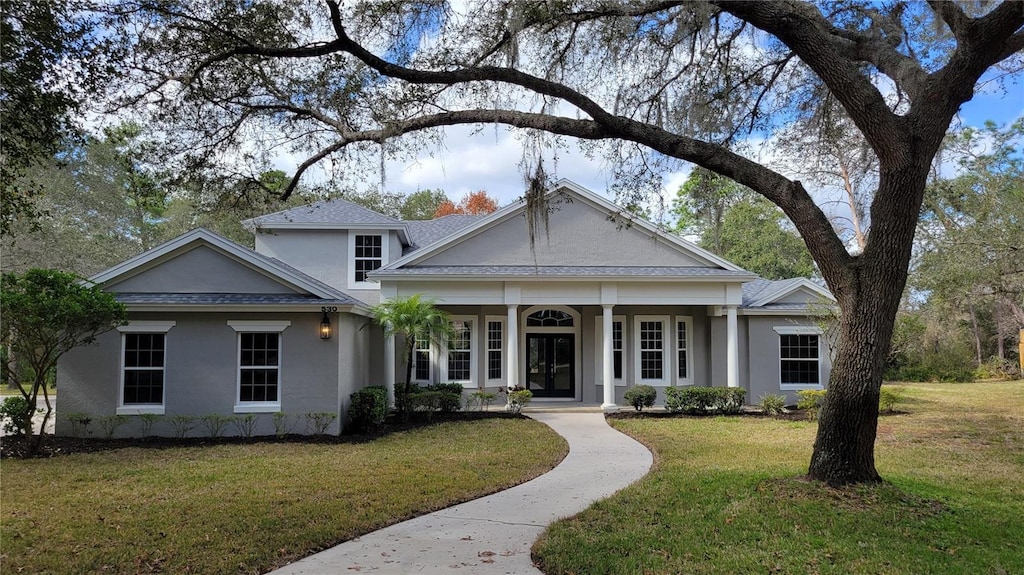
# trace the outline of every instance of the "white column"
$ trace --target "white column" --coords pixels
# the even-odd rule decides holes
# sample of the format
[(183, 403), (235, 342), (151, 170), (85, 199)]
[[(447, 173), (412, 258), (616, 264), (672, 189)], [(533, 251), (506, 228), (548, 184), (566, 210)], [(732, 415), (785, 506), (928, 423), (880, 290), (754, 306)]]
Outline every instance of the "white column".
[(739, 387), (739, 368), (738, 345), (737, 311), (736, 306), (727, 306), (727, 383), (728, 387)]
[(612, 313), (613, 305), (608, 304), (604, 304), (602, 322), (603, 340), (602, 345), (603, 353), (602, 357), (603, 383), (604, 400), (602, 406), (602, 410), (606, 412), (617, 411), (617, 406), (615, 400), (615, 392), (613, 362), (613, 317)]
[(395, 403), (396, 367), (395, 363), (396, 359), (395, 340), (393, 336), (386, 338), (385, 342), (384, 357), (384, 363), (385, 385), (387, 389), (388, 403), (388, 407), (394, 407)]
[(518, 311), (518, 305), (511, 304), (507, 304), (507, 314), (506, 329), (507, 335), (505, 344), (507, 352), (506, 379), (506, 385), (510, 388), (518, 385), (520, 369), (519, 360)]

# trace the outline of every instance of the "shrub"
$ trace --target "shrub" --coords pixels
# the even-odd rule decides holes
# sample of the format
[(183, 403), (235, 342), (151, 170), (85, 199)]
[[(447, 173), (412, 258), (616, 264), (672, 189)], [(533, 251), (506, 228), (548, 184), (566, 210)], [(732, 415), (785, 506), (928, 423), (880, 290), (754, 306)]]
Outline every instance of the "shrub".
[(31, 419), (34, 412), (42, 412), (42, 409), (32, 409), (29, 404), (29, 401), (22, 396), (15, 396), (4, 399), (0, 407), (0, 418), (3, 422), (3, 428), (6, 433), (12, 433), (18, 435), (28, 435), (30, 431)]
[(631, 405), (638, 411), (642, 411), (643, 407), (651, 407), (654, 405), (657, 395), (655, 388), (649, 385), (637, 385), (627, 390), (624, 394), (624, 400)]
[(232, 418), (218, 414), (210, 414), (201, 417), (200, 420), (209, 437), (213, 438), (217, 438), (223, 435), (223, 432), (231, 420)]
[(305, 414), (307, 422), (307, 429), (314, 435), (324, 435), (331, 424), (337, 417), (337, 413), (327, 412), (310, 412)]
[(881, 411), (890, 413), (894, 412), (898, 403), (902, 402), (905, 397), (905, 391), (903, 388), (884, 385), (880, 388), (879, 409)]
[(497, 393), (484, 391), (485, 390), (478, 390), (469, 394), (466, 403), (467, 407), (474, 406), (478, 406), (480, 411), (483, 411), (491, 406), (497, 398)]
[(725, 388), (709, 388), (715, 390), (716, 399), (715, 406), (720, 413), (729, 414), (735, 414), (740, 413), (745, 402), (746, 394), (746, 389), (739, 387)]
[(977, 380), (1007, 380), (1014, 379), (1020, 376), (1020, 370), (1017, 362), (1007, 359), (1002, 359), (993, 356), (984, 362), (974, 370), (972, 379)]
[(533, 395), (531, 391), (524, 389), (517, 389), (509, 392), (508, 397), (508, 410), (514, 414), (520, 414), (523, 408), (531, 402)]
[(88, 427), (92, 422), (92, 418), (86, 414), (82, 413), (70, 413), (65, 416), (72, 428), (72, 437), (80, 437), (83, 435), (88, 433)]
[(291, 432), (293, 419), (287, 414), (282, 412), (276, 412), (272, 415), (272, 419), (275, 430), (275, 434), (278, 438), (282, 438)]
[(169, 419), (174, 431), (174, 436), (179, 439), (187, 436), (189, 432), (195, 428), (195, 418), (187, 415), (175, 415)]
[(247, 438), (251, 438), (253, 436), (257, 423), (259, 417), (255, 414), (247, 414), (243, 416), (238, 416), (232, 419), (232, 423), (236, 430), (238, 436)]
[(369, 386), (350, 395), (351, 402), (348, 410), (349, 424), (351, 429), (358, 432), (368, 432), (377, 429), (385, 420), (387, 413), (387, 389), (382, 386)]
[(826, 390), (799, 390), (797, 393), (798, 399), (797, 404), (797, 408), (807, 410), (808, 419), (813, 420), (817, 419), (818, 412), (824, 402), (826, 395)]
[(462, 399), (463, 387), (461, 383), (448, 382), (450, 383), (440, 383), (430, 384), (425, 388), (429, 391), (444, 393), (441, 397), (439, 407), (440, 411), (447, 413), (458, 411), (463, 407)]
[(710, 412), (731, 414), (738, 413), (744, 404), (746, 393), (744, 388), (706, 387), (695, 386), (693, 387), (670, 387), (665, 390), (666, 400), (665, 405), (667, 410), (674, 413), (684, 413), (696, 415), (705, 414)]
[(786, 396), (783, 394), (765, 394), (760, 397), (758, 405), (763, 412), (768, 415), (779, 415), (785, 412)]
[(106, 439), (112, 439), (115, 434), (117, 429), (128, 423), (129, 419), (126, 415), (110, 415), (98, 418), (98, 424), (103, 431), (104, 437)]
[(146, 413), (144, 414), (139, 414), (138, 417), (140, 422), (141, 432), (143, 437), (152, 437), (152, 431), (157, 422), (161, 419), (160, 415), (152, 413)]
[(461, 396), (464, 389), (461, 383), (448, 382), (446, 383), (434, 383), (427, 386), (424, 388), (430, 391), (437, 391), (450, 393)]

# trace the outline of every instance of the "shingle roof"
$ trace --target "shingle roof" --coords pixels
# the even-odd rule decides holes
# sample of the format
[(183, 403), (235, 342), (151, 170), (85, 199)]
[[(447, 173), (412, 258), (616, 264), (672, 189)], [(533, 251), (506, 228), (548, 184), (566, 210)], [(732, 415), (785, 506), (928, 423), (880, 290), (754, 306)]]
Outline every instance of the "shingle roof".
[(677, 266), (673, 267), (584, 266), (518, 266), (413, 266), (371, 274), (371, 278), (375, 275), (400, 275), (413, 276), (436, 275), (471, 276), (524, 276), (569, 277), (577, 276), (590, 277), (613, 277), (624, 276), (647, 277), (731, 277), (743, 278), (752, 276), (749, 272), (743, 271), (724, 270), (718, 268)]
[(360, 303), (353, 298), (347, 297), (343, 299), (325, 299), (312, 295), (290, 294), (197, 293), (126, 293), (114, 295), (118, 301), (125, 304), (174, 304), (207, 305), (275, 304), (279, 305), (308, 304), (320, 305), (324, 304), (341, 305), (354, 305)]
[(242, 224), (252, 224), (258, 227), (284, 223), (325, 224), (329, 223), (360, 224), (377, 224), (391, 226), (401, 224), (400, 220), (384, 215), (354, 203), (340, 198), (324, 200), (306, 206), (302, 206), (269, 214), (247, 220)]
[(424, 247), (446, 238), (482, 219), (487, 216), (454, 214), (431, 220), (415, 221), (411, 220), (405, 221), (410, 236), (410, 240), (414, 247), (409, 252), (419, 248)]

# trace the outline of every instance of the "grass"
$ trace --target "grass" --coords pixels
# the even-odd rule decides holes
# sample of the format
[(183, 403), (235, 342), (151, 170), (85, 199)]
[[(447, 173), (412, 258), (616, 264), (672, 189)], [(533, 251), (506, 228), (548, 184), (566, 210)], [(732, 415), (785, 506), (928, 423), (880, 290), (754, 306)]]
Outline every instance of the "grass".
[(313, 444), (273, 443), (161, 449), (136, 448), (35, 460), (4, 460), (2, 464), (2, 560), (4, 573), (259, 573), (389, 524), (518, 484), (553, 467), (567, 452), (567, 444), (546, 426), (527, 419), (486, 419), (470, 422), (452, 422), (395, 434), (362, 444)]
[(741, 417), (612, 420), (614, 426), (646, 443), (656, 454), (655, 469), (645, 479), (572, 518), (554, 524), (534, 547), (534, 554), (548, 574), (762, 573), (909, 574), (944, 573), (983, 574), (1024, 573), (1024, 410), (1024, 382), (904, 385), (908, 397), (896, 408), (910, 413), (880, 417), (875, 462), (886, 483), (838, 490), (800, 479), (810, 459), (816, 423)]

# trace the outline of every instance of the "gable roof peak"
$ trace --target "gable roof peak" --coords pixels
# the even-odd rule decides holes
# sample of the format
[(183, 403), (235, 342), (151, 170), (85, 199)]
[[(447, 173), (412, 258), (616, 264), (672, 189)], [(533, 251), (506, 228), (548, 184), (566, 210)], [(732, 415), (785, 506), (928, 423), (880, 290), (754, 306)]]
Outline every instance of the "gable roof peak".
[(345, 199), (341, 197), (318, 201), (308, 205), (291, 208), (245, 220), (241, 223), (246, 229), (253, 230), (262, 227), (272, 228), (279, 225), (326, 224), (378, 225), (388, 228), (398, 227), (404, 224), (401, 220), (388, 216)]

